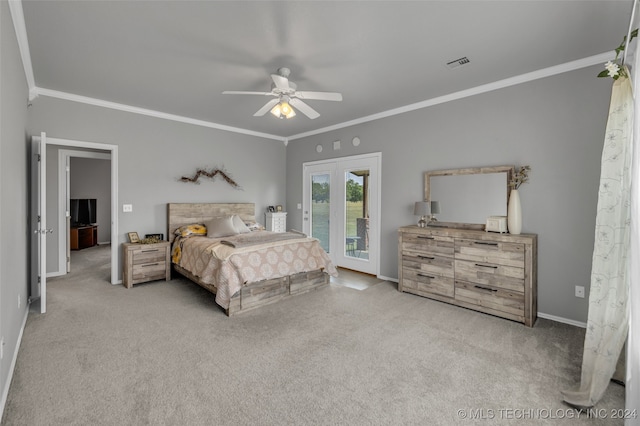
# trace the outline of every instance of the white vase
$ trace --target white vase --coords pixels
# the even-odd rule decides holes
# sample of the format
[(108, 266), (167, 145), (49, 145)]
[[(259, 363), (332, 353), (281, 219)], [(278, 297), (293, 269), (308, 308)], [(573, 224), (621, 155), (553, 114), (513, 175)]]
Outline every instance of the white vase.
[(522, 215), (521, 204), (518, 189), (512, 189), (510, 195), (508, 206), (508, 229), (509, 233), (517, 235), (521, 233), (522, 225)]

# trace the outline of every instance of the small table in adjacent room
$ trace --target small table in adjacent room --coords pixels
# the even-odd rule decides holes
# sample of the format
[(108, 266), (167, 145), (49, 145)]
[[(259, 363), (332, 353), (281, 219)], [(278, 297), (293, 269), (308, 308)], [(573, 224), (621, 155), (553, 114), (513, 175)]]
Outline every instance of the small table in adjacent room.
[(70, 250), (79, 250), (97, 245), (98, 241), (98, 232), (97, 234), (98, 225), (81, 225), (77, 226), (70, 227)]

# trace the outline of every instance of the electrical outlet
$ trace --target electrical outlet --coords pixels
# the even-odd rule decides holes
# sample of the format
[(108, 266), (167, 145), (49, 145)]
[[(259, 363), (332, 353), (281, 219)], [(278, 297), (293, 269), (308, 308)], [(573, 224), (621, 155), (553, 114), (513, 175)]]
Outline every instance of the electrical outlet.
[(133, 208), (132, 209), (132, 204), (123, 204), (123, 212), (132, 212)]
[(575, 286), (575, 296), (579, 298), (584, 298), (585, 296), (585, 290), (584, 286)]

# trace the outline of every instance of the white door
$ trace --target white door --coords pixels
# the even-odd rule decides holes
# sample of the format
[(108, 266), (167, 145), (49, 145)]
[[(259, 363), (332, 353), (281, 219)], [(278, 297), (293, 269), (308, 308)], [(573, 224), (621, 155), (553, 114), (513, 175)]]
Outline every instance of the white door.
[(32, 144), (31, 167), (31, 227), (32, 231), (31, 258), (31, 292), (30, 301), (35, 302), (39, 299), (41, 313), (46, 313), (46, 240), (47, 234), (53, 231), (46, 228), (46, 134), (43, 132), (40, 137), (32, 137)]
[(379, 247), (380, 200), (379, 196), (380, 166), (381, 157), (379, 153), (327, 160), (305, 164), (303, 168), (304, 181), (303, 200), (303, 231), (309, 235), (318, 238), (335, 265), (370, 274), (377, 275), (379, 270), (379, 263), (378, 259)]
[(312, 237), (317, 238), (325, 251), (329, 254), (331, 259), (335, 264), (335, 259), (332, 255), (332, 234), (331, 227), (332, 223), (331, 216), (331, 207), (335, 197), (332, 183), (335, 178), (336, 167), (335, 163), (323, 163), (315, 165), (304, 165), (304, 181), (303, 198), (304, 202), (303, 215), (303, 232)]

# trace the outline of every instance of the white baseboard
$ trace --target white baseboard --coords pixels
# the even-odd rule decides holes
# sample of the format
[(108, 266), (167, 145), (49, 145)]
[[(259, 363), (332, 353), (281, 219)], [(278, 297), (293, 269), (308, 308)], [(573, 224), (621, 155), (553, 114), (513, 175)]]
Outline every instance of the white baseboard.
[(538, 317), (541, 318), (548, 319), (554, 321), (571, 325), (583, 328), (586, 328), (587, 324), (583, 322), (573, 320), (548, 314), (538, 312)]
[(2, 392), (2, 398), (0, 402), (0, 419), (2, 418), (8, 396), (8, 394), (12, 380), (19, 350), (29, 312), (29, 308), (27, 304), (25, 311), (24, 319), (23, 319), (18, 338), (16, 344), (8, 374), (6, 382), (4, 384)]
[(380, 275), (377, 275), (377, 278), (388, 281), (398, 283), (398, 278), (392, 278)]

